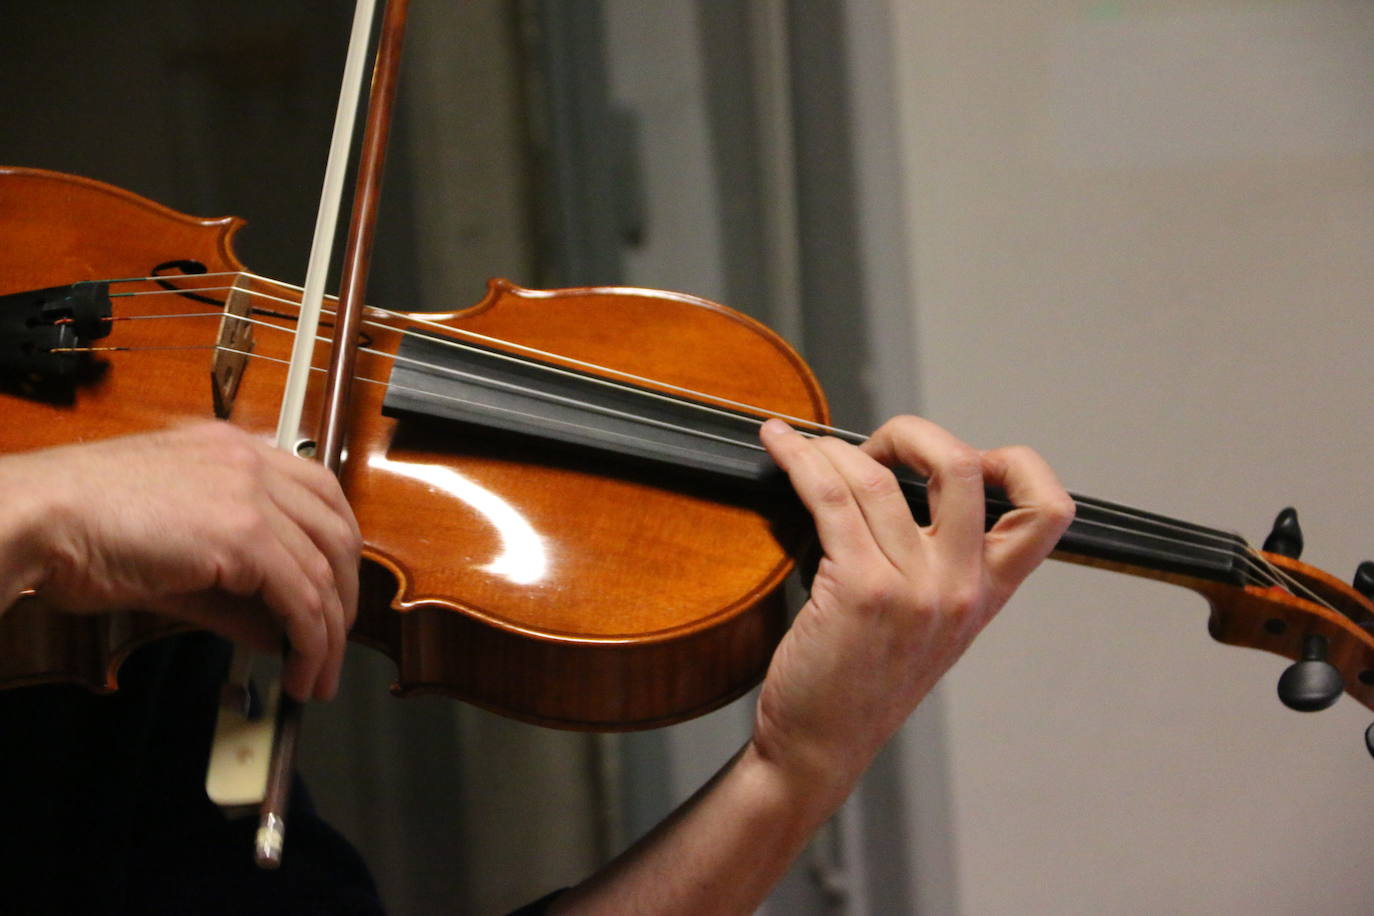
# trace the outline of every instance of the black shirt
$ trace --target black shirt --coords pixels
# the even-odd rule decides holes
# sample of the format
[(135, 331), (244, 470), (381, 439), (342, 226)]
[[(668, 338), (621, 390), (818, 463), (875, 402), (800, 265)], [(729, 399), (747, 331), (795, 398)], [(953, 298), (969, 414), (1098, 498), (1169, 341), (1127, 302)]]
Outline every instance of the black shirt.
[(252, 856), (256, 817), (229, 819), (204, 794), (204, 779), (219, 686), (229, 657), (227, 644), (204, 633), (161, 640), (136, 652), (120, 670), (121, 690), (99, 696), (80, 686), (56, 685), (0, 691), (0, 800), (4, 839), (0, 843), (0, 911), (18, 914), (376, 914), (384, 911), (369, 873), (355, 850), (316, 814), (302, 785), (294, 786), (287, 843), (281, 869), (269, 873), (256, 868)]

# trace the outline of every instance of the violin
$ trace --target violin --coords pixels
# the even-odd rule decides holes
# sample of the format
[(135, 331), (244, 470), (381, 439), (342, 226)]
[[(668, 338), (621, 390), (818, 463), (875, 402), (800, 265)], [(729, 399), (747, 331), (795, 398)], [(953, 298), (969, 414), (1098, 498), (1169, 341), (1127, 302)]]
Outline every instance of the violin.
[[(610, 289), (534, 293), (497, 280), (479, 305), (448, 315), (396, 314), (370, 308), (364, 317), (342, 479), (366, 538), (361, 615), (352, 638), (388, 653), (399, 665), (396, 693), (442, 692), (530, 721), (575, 728), (651, 727), (707, 712), (749, 688), (762, 674), (784, 623), (779, 587), (806, 535), (795, 506), (779, 516), (759, 504), (780, 501), (776, 486), (761, 497), (739, 484), (714, 493), (713, 475), (775, 475), (736, 403), (810, 422), (826, 419), (824, 399), (808, 369), (780, 337), (736, 312), (686, 295)], [(189, 418), (215, 416), (270, 436), (292, 343), (299, 290), (248, 275), (231, 250), (239, 219), (196, 220), (98, 182), (33, 169), (0, 169), (0, 234), (13, 256), (0, 279), (12, 324), (90, 346), (39, 346), (33, 333), (12, 342), (1, 449), (16, 451), (160, 428)], [(145, 616), (49, 620), (76, 629), (66, 646), (18, 630), (36, 617), (21, 604), (0, 620), (0, 684), (64, 678), (111, 690), (121, 659), (168, 627)], [(579, 440), (589, 435), (631, 451), (622, 468)], [(566, 442), (531, 449), (526, 428), (545, 424)], [(693, 468), (668, 477), (650, 470), (652, 452)], [(682, 408), (686, 390), (709, 392), (715, 406)], [(110, 314), (83, 313), (84, 297), (101, 297)], [(307, 415), (319, 405), (319, 383), (307, 395)], [(615, 376), (588, 368), (614, 365)]]
[[(829, 427), (824, 395), (806, 365), (778, 335), (734, 310), (685, 294), (612, 287), (533, 292), (496, 279), (478, 304), (445, 314), (364, 310), (342, 479), (364, 534), (362, 598), (352, 639), (388, 654), (397, 664), (396, 695), (441, 692), (518, 719), (563, 728), (607, 730), (649, 728), (698, 716), (737, 697), (760, 679), (786, 623), (780, 587), (812, 539), (808, 520), (755, 440), (758, 424), (776, 415), (813, 434), (853, 435)], [(0, 450), (16, 451), (156, 429), (191, 418), (218, 417), (265, 436), (271, 431), (298, 315), (299, 289), (250, 274), (232, 252), (238, 218), (195, 219), (101, 182), (33, 169), (0, 168), (0, 329), (0, 397), (5, 405)], [(1345, 692), (1374, 709), (1374, 564), (1364, 563), (1351, 586), (1297, 559), (1302, 537), (1292, 510), (1284, 511), (1261, 551), (1228, 532), (1077, 495), (1077, 517), (1058, 545), (1055, 558), (1187, 587), (1208, 600), (1212, 637), (1297, 660), (1280, 681), (1279, 696), (1294, 709), (1323, 709)], [(0, 618), (0, 687), (63, 680), (114, 690), (120, 664), (135, 648), (180, 628), (140, 611), (100, 618), (54, 615), (33, 595)], [(900, 475), (917, 519), (927, 519), (922, 481)], [(990, 492), (989, 525), (1009, 506)], [(316, 346), (322, 351), (334, 329), (327, 313)], [(298, 451), (314, 446), (302, 428)]]

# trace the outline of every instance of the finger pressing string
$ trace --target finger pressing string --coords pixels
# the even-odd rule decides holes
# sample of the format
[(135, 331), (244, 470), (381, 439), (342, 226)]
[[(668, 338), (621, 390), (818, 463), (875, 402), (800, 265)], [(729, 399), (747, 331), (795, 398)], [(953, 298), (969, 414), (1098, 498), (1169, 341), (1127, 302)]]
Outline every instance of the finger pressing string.
[(909, 572), (916, 561), (922, 537), (905, 494), (901, 490), (892, 471), (855, 446), (833, 438), (823, 437), (810, 440), (814, 448), (826, 457), (847, 485), (862, 515), (874, 541), (893, 567)]
[(770, 454), (787, 475), (800, 499), (812, 514), (822, 546), (827, 555), (841, 562), (860, 562), (876, 558), (886, 563), (886, 558), (874, 540), (857, 502), (848, 484), (832, 462), (815, 445), (780, 420), (772, 419), (761, 425), (760, 436)]
[(1017, 586), (1053, 548), (1075, 517), (1075, 505), (1048, 464), (1032, 449), (1017, 446), (984, 451), (981, 456), (984, 477), (988, 483), (1003, 489), (1014, 508), (1000, 518), (988, 534), (986, 552), (988, 570), (1001, 586), (1009, 591)]
[(934, 423), (914, 416), (894, 418), (879, 428), (862, 448), (885, 465), (909, 467), (926, 476), (931, 518), (930, 532), (938, 534), (942, 550), (950, 562), (976, 565), (981, 562), (984, 528), (985, 494), (980, 461), (976, 451)]

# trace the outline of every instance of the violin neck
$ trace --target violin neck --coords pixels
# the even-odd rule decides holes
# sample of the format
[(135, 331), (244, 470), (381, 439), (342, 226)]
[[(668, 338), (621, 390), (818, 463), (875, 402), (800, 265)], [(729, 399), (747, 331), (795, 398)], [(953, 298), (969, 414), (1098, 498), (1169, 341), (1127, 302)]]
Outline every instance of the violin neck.
[[(576, 372), (551, 372), (542, 363), (512, 359), (498, 351), (471, 345), (456, 350), (446, 342), (414, 334), (402, 342), (388, 387), (383, 411), (391, 415), (463, 422), (675, 467), (687, 472), (731, 480), (749, 488), (785, 487), (785, 480), (757, 440), (759, 416), (661, 394), (622, 383), (611, 385)], [(1148, 577), (1244, 584), (1248, 546), (1236, 535), (1098, 500), (1076, 496), (1077, 516), (1058, 544), (1057, 558)], [(904, 472), (898, 478), (918, 521), (929, 521), (925, 482)], [(1011, 507), (1003, 494), (989, 492), (987, 525), (991, 527)]]
[[(1245, 585), (1252, 565), (1246, 559), (1251, 549), (1238, 535), (1126, 506), (1074, 494), (1076, 516), (1056, 546), (1055, 558), (1155, 579), (1198, 579), (1235, 585)], [(915, 477), (899, 473), (899, 480), (918, 521), (925, 525), (930, 519), (924, 483)], [(1002, 492), (988, 491), (986, 524), (989, 529), (1012, 507)]]

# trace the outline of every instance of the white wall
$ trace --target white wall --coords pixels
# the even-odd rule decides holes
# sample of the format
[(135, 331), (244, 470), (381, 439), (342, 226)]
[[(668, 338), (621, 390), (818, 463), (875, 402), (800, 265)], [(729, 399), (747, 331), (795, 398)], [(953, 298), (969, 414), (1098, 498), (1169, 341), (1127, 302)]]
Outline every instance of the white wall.
[[(1309, 536), (1305, 559), (1345, 579), (1374, 550), (1374, 98), (1374, 7), (1358, 0), (1231, 3), (1179, 0), (970, 4), (947, 0), (894, 0), (916, 324), (915, 347), (925, 412), (980, 446), (1025, 440), (1047, 454), (1072, 490), (1239, 531), (1259, 542), (1279, 507), (1297, 505)], [(1360, 737), (1374, 714), (1347, 698), (1327, 712), (1306, 716), (1284, 710), (1273, 693), (1284, 660), (1210, 642), (1204, 602), (1184, 590), (1061, 565), (1044, 570), (975, 646), (943, 686), (957, 867), (953, 875), (917, 874), (920, 883), (954, 893), (963, 913), (1367, 913), (1374, 907), (1374, 864), (1364, 852), (1374, 826), (1374, 768)]]

